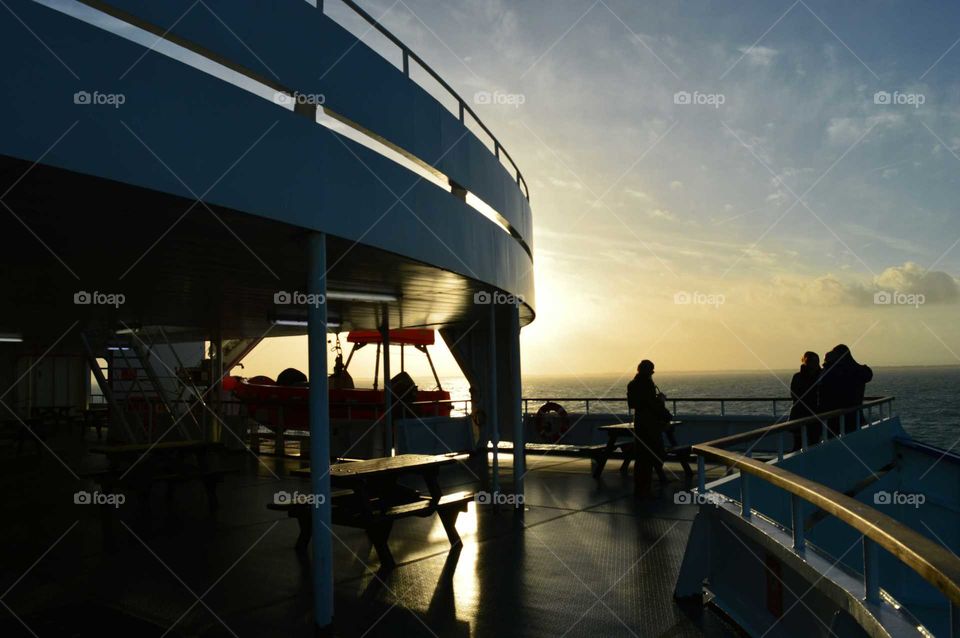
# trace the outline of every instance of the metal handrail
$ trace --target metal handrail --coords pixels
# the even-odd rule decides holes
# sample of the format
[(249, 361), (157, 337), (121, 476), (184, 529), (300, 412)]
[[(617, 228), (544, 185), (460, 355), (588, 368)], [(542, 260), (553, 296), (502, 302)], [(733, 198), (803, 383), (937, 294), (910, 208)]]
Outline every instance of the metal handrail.
[[(475, 121), (491, 139), (494, 144), (494, 153), (497, 158), (502, 154), (506, 157), (515, 171), (517, 185), (522, 187), (525, 198), (529, 201), (530, 197), (528, 186), (513, 158), (503, 146), (498, 139), (473, 110), (448, 83), (419, 56), (368, 13), (352, 0), (342, 0), (340, 1), (352, 10), (393, 43), (400, 48), (403, 55), (403, 71), (406, 77), (410, 78), (409, 64), (410, 58), (414, 61), (446, 90), (458, 103), (460, 121), (465, 125), (465, 113), (469, 113)], [(323, 0), (317, 0), (318, 9), (323, 10)]]
[(847, 415), (854, 414), (859, 426), (861, 411), (891, 403), (893, 398), (888, 397), (866, 402), (855, 407), (831, 411), (692, 446), (692, 453), (699, 456), (701, 493), (705, 490), (703, 460), (708, 458), (741, 471), (741, 514), (745, 519), (751, 516), (747, 475), (754, 476), (789, 493), (792, 501), (794, 551), (803, 552), (805, 547), (803, 524), (799, 506), (801, 499), (835, 517), (864, 535), (864, 572), (865, 594), (868, 601), (879, 602), (879, 585), (877, 548), (882, 547), (944, 594), (951, 601), (951, 614), (956, 615), (960, 606), (960, 559), (947, 549), (891, 517), (838, 491), (774, 465), (753, 459), (744, 454), (727, 450), (721, 447), (778, 432), (792, 430), (838, 417), (845, 421)]
[[(778, 403), (794, 401), (791, 397), (682, 397), (672, 398), (668, 397), (667, 401), (673, 405), (673, 413), (677, 413), (677, 407), (679, 403), (719, 403), (719, 416), (726, 416), (726, 403), (771, 403), (774, 417), (778, 416)], [(585, 411), (589, 414), (591, 402), (600, 403), (609, 403), (614, 402), (627, 403), (627, 397), (622, 396), (618, 397), (526, 397), (522, 399), (524, 413), (529, 415), (529, 402), (555, 402), (559, 403), (570, 402), (585, 403)], [(628, 408), (628, 413), (632, 412)]]

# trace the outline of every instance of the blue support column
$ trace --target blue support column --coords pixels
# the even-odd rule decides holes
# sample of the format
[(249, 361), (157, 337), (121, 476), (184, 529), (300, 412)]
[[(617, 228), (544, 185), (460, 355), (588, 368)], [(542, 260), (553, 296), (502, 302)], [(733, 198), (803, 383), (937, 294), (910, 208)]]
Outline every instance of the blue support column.
[(500, 438), (498, 411), (499, 406), (497, 388), (497, 359), (496, 336), (496, 317), (497, 303), (490, 303), (489, 307), (488, 346), (489, 386), (488, 399), (489, 403), (488, 418), (488, 425), (493, 454), (492, 465), (491, 491), (495, 496), (500, 492), (499, 479), (499, 466), (498, 449)]
[(313, 544), (313, 569), (314, 621), (318, 631), (327, 632), (333, 623), (333, 582), (330, 483), (330, 432), (327, 355), (326, 258), (326, 237), (321, 232), (309, 235), (309, 269), (307, 292), (324, 303), (308, 305), (308, 358), (310, 385), (309, 394), (311, 481), (312, 492), (318, 497), (319, 505), (312, 510)]
[(383, 318), (380, 330), (383, 347), (383, 359), (384, 381), (385, 413), (383, 421), (385, 429), (384, 442), (384, 456), (394, 456), (396, 452), (396, 439), (392, 413), (394, 401), (391, 377), (390, 352), (390, 333), (389, 308), (385, 303), (382, 307)]
[[(519, 497), (524, 496), (524, 488), (523, 483), (526, 470), (525, 445), (525, 434), (522, 410), (522, 387), (520, 349), (520, 330), (519, 305), (514, 305), (510, 313), (510, 369), (512, 389), (511, 412), (513, 423), (513, 461), (514, 493)], [(518, 497), (516, 510), (521, 515), (524, 511), (524, 505)]]

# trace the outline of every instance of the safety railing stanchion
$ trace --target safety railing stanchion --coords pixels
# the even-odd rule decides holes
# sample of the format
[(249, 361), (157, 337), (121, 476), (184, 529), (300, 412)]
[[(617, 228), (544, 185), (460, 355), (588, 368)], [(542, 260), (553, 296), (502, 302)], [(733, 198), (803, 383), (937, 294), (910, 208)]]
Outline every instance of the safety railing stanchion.
[(741, 471), (739, 476), (740, 480), (741, 502), (741, 516), (746, 519), (750, 519), (751, 513), (750, 482), (748, 473)]
[(808, 427), (806, 423), (804, 423), (800, 426), (801, 438), (801, 450), (805, 450), (809, 448), (808, 433)]
[(697, 457), (698, 469), (698, 490), (701, 495), (705, 493), (705, 460), (704, 456), (700, 455)]
[(805, 548), (805, 533), (803, 513), (803, 500), (795, 494), (791, 494), (792, 532), (793, 548), (797, 553), (802, 553)]
[(879, 546), (872, 540), (863, 535), (864, 569), (864, 576), (865, 598), (867, 602), (878, 604), (880, 601), (879, 589)]

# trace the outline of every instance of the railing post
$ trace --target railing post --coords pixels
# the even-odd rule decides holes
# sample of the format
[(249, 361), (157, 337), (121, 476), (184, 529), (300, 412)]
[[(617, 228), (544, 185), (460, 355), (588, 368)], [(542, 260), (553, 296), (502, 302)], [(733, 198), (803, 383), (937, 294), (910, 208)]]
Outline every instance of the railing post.
[(405, 48), (403, 51), (402, 64), (403, 62), (403, 72), (405, 76), (409, 78), (410, 74), (409, 69), (409, 53)]
[(803, 553), (805, 550), (805, 535), (803, 513), (803, 501), (797, 494), (791, 494), (792, 531), (793, 545), (794, 552)]
[(808, 423), (804, 423), (800, 426), (801, 438), (801, 450), (805, 450), (809, 447), (808, 432)]
[(855, 414), (855, 430), (860, 430), (862, 426), (861, 411), (858, 409)]
[(740, 473), (741, 501), (741, 516), (746, 519), (749, 519), (751, 515), (750, 493), (748, 477), (749, 475), (741, 470)]
[(588, 414), (589, 414), (590, 406), (590, 401), (591, 400), (587, 399), (585, 401), (585, 413)]
[(865, 598), (868, 603), (879, 604), (880, 600), (879, 589), (879, 547), (874, 541), (863, 535), (863, 550)]
[[(465, 106), (463, 101), (459, 101), (459, 119), (461, 123), (465, 123)], [(499, 148), (498, 144), (495, 144), (495, 154), (499, 159)]]
[(777, 400), (773, 398), (772, 403), (773, 416), (775, 420), (777, 416)]
[(498, 141), (494, 139), (494, 143), (495, 157), (500, 160), (500, 145)]
[(705, 493), (705, 459), (703, 455), (698, 455), (697, 459), (698, 467), (698, 490), (701, 496)]
[(725, 402), (722, 398), (720, 401), (720, 416), (725, 416)]
[(778, 462), (782, 462), (784, 457), (784, 451), (783, 432), (781, 431), (777, 433), (777, 439), (778, 447), (777, 456)]
[(673, 414), (676, 415), (677, 411), (677, 402), (675, 399), (672, 401), (673, 407)]
[(845, 413), (840, 416), (839, 430), (836, 437), (840, 438), (846, 434), (846, 429), (847, 413)]

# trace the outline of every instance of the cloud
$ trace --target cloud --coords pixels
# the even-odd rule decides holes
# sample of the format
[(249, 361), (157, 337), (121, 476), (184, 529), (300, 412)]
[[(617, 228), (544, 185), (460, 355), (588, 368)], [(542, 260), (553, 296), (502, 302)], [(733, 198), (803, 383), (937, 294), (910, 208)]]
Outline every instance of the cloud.
[(744, 47), (738, 49), (744, 55), (744, 59), (750, 64), (756, 66), (769, 66), (773, 59), (779, 52), (775, 49), (763, 46), (755, 46), (750, 48)]
[(652, 199), (648, 194), (642, 191), (637, 190), (629, 188), (626, 188), (624, 192), (629, 196), (642, 201), (651, 201)]
[(922, 295), (926, 304), (950, 304), (960, 302), (960, 280), (946, 272), (926, 270), (914, 262), (907, 262), (902, 265), (888, 267), (869, 281), (843, 280), (832, 274), (827, 274), (813, 278), (779, 276), (772, 279), (769, 286), (762, 290), (762, 295), (775, 301), (798, 304), (820, 306), (865, 306), (874, 304), (874, 295), (879, 292)]
[(904, 122), (903, 114), (886, 112), (879, 114), (863, 117), (836, 117), (829, 120), (826, 131), (829, 142), (836, 144), (850, 145), (862, 137), (868, 129), (879, 126), (898, 126)]
[(676, 220), (676, 216), (668, 210), (661, 209), (657, 208), (658, 209), (651, 209), (647, 211), (648, 216), (659, 219), (663, 219), (667, 220), (672, 221)]
[(894, 266), (886, 269), (874, 279), (874, 285), (879, 290), (902, 293), (923, 295), (927, 303), (956, 303), (960, 298), (960, 283), (957, 278), (945, 272), (927, 270), (913, 262), (907, 262), (901, 266)]
[(555, 176), (551, 176), (547, 178), (551, 185), (560, 188), (570, 188), (576, 190), (582, 190), (583, 186), (579, 181), (573, 180), (565, 180)]
[(678, 190), (682, 189), (683, 185), (683, 182), (678, 180), (674, 180), (670, 182), (669, 186), (671, 190)]

